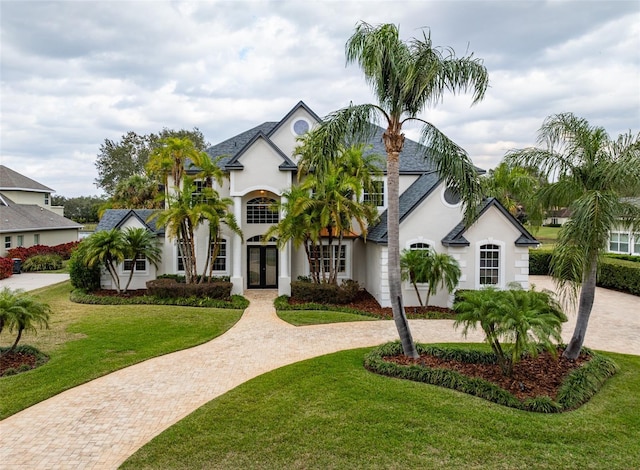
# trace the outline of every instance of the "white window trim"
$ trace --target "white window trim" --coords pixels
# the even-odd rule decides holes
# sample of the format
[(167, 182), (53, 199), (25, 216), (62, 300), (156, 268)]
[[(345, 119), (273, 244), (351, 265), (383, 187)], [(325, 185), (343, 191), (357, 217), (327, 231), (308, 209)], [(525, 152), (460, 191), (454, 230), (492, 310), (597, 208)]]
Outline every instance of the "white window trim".
[(446, 192), (448, 188), (446, 185), (442, 185), (442, 187), (440, 193), (440, 199), (443, 205), (449, 208), (459, 208), (462, 204), (462, 200), (460, 200), (457, 204), (453, 204), (453, 205), (448, 203), (445, 198), (445, 192)]
[(313, 124), (305, 117), (300, 116), (293, 119), (292, 120), (290, 126), (290, 131), (293, 136), (297, 138), (300, 137), (306, 133), (300, 134), (296, 133), (295, 129), (294, 128), (295, 124), (299, 121), (303, 121), (307, 123), (308, 127), (308, 131), (307, 132), (311, 131), (313, 127)]
[[(379, 206), (376, 206), (378, 210), (385, 210), (387, 207), (388, 196), (387, 179), (385, 178), (375, 178), (375, 181), (381, 181), (383, 186), (382, 187), (383, 204)], [(363, 191), (361, 203), (362, 202), (364, 202), (364, 195), (365, 193)]]
[[(146, 257), (144, 258), (145, 264), (145, 269), (143, 270), (139, 270), (135, 269), (135, 264), (134, 266), (133, 277), (140, 276), (144, 276), (149, 274), (149, 261)], [(133, 261), (130, 259), (126, 259), (121, 263), (119, 265), (119, 273), (122, 274), (129, 274), (131, 270), (127, 270), (123, 267), (125, 267), (125, 262), (129, 261)]]
[(174, 259), (174, 265), (175, 273), (180, 274), (184, 274), (185, 270), (184, 269), (180, 270), (179, 267), (179, 260), (180, 254), (179, 249), (178, 242), (177, 239), (174, 243), (174, 254), (175, 252)]
[(226, 252), (224, 257), (225, 259), (225, 270), (213, 270), (212, 273), (215, 273), (216, 276), (222, 276), (230, 274), (229, 265), (230, 267), (231, 244), (229, 238), (224, 236), (219, 238), (225, 242), (225, 248)]
[[(625, 254), (630, 254), (633, 248), (633, 236), (630, 232), (622, 231), (611, 231), (609, 235), (608, 244), (608, 250), (610, 253)], [(614, 234), (618, 236), (617, 245), (620, 246), (620, 242), (619, 235), (626, 235), (627, 239), (626, 244), (628, 245), (628, 249), (626, 251), (612, 250), (611, 247), (611, 243), (613, 242), (612, 238)]]
[[(352, 245), (352, 241), (344, 241), (344, 239), (342, 244), (345, 248), (345, 271), (342, 273), (339, 272), (337, 275), (337, 279), (352, 279), (352, 265), (351, 261)], [(309, 263), (307, 258), (305, 265), (306, 270), (305, 275), (307, 276), (311, 276), (311, 271)], [(337, 241), (332, 242), (332, 246), (336, 246), (338, 245)], [(326, 244), (323, 245), (326, 247)]]
[[(505, 289), (505, 273), (506, 269), (505, 246), (506, 245), (504, 241), (496, 240), (492, 238), (487, 239), (476, 242), (475, 257), (475, 273), (474, 271), (476, 289), (481, 289), (484, 287), (493, 286), (501, 289)], [(480, 284), (480, 257), (481, 247), (488, 244), (498, 245), (499, 249), (499, 258), (498, 273), (499, 281), (497, 285)]]
[[(432, 239), (427, 239), (421, 236), (420, 237), (408, 240), (405, 244), (405, 249), (410, 250), (412, 245), (420, 243), (429, 245), (429, 249), (435, 250), (435, 243)], [(413, 285), (410, 280), (406, 280), (404, 284), (404, 288), (414, 290)], [(426, 289), (429, 284), (427, 283), (416, 283), (416, 286), (420, 289)]]
[[(633, 255), (640, 255), (640, 232), (638, 233), (633, 233), (632, 236), (632, 243), (630, 243), (630, 250)], [(637, 252), (635, 248), (636, 244), (638, 245), (638, 250)]]

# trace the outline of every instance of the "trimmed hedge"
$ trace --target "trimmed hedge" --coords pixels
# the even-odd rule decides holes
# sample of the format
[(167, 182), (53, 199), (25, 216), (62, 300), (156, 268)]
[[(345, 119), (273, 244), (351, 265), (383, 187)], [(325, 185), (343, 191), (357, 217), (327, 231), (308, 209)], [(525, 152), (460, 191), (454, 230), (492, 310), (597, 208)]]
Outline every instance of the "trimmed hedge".
[(604, 258), (600, 264), (597, 282), (598, 286), (626, 292), (635, 295), (640, 296), (640, 263), (611, 258)]
[(314, 302), (322, 304), (346, 304), (355, 300), (360, 290), (360, 286), (356, 281), (350, 280), (344, 280), (340, 286), (334, 284), (324, 283), (314, 283), (306, 281), (295, 281), (291, 282), (291, 297), (307, 302)]
[[(365, 368), (378, 374), (441, 386), (486, 399), (498, 404), (531, 412), (552, 413), (572, 410), (587, 402), (602, 386), (604, 382), (618, 371), (618, 366), (611, 360), (586, 348), (581, 350), (592, 358), (582, 366), (568, 374), (565, 378), (555, 401), (546, 396), (521, 401), (509, 392), (486, 380), (469, 377), (449, 369), (432, 368), (417, 364), (406, 366), (386, 361), (385, 357), (401, 355), (403, 350), (399, 341), (378, 346), (365, 356), (364, 363)], [(497, 359), (493, 353), (454, 347), (442, 348), (416, 344), (418, 353), (431, 355), (445, 359), (451, 359), (471, 363), (495, 363)]]
[[(597, 284), (600, 287), (612, 289), (636, 295), (640, 295), (640, 257), (625, 255), (607, 254), (600, 260)], [(542, 250), (530, 250), (529, 255), (529, 275), (549, 275), (552, 256), (552, 251)]]
[(233, 284), (230, 282), (218, 281), (199, 284), (192, 284), (180, 283), (173, 279), (164, 278), (147, 281), (146, 285), (148, 295), (160, 298), (177, 298), (200, 297), (205, 297), (213, 299), (221, 299), (226, 300), (230, 298)]
[(249, 305), (249, 301), (245, 297), (237, 295), (233, 295), (227, 300), (215, 299), (203, 297), (167, 298), (159, 298), (148, 295), (131, 297), (105, 296), (101, 296), (93, 295), (81, 289), (74, 289), (70, 295), (70, 300), (77, 303), (97, 305), (168, 305), (211, 308), (232, 309), (244, 310)]

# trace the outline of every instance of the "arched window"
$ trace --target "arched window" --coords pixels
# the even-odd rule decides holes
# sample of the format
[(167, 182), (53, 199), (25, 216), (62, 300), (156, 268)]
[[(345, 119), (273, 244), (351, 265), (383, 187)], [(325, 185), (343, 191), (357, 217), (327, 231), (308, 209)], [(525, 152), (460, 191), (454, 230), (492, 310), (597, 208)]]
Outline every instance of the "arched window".
[(430, 245), (427, 243), (422, 242), (418, 242), (416, 243), (412, 243), (409, 247), (410, 250), (426, 250), (430, 249)]
[(277, 210), (276, 201), (273, 199), (265, 197), (258, 197), (248, 201), (246, 207), (246, 222), (252, 224), (271, 224), (279, 222), (279, 214)]
[(500, 249), (499, 245), (491, 244), (485, 244), (480, 246), (479, 262), (480, 260), (479, 281), (479, 285), (499, 285), (500, 281)]

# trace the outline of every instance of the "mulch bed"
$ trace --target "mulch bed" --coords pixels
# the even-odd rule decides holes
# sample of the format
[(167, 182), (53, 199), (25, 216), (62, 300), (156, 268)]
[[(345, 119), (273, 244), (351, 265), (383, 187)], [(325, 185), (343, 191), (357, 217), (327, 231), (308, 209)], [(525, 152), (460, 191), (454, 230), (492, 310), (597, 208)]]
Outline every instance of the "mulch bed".
[(385, 357), (387, 361), (402, 365), (410, 365), (419, 364), (431, 368), (442, 368), (454, 370), (464, 375), (483, 379), (493, 383), (508, 391), (520, 400), (548, 395), (552, 399), (556, 398), (558, 390), (567, 374), (589, 360), (588, 356), (582, 354), (575, 360), (570, 360), (562, 357), (563, 350), (559, 349), (557, 358), (547, 352), (541, 353), (536, 358), (531, 357), (525, 358), (515, 364), (512, 377), (505, 377), (498, 364), (476, 364), (445, 360), (428, 355), (423, 355), (418, 359), (413, 359), (403, 355)]
[(5, 371), (12, 368), (16, 370), (22, 366), (27, 365), (31, 369), (35, 367), (38, 357), (34, 354), (22, 352), (18, 351), (6, 352), (0, 355), (0, 376), (4, 375)]
[[(347, 304), (335, 305), (338, 307), (345, 307), (367, 312), (380, 318), (388, 320), (393, 318), (392, 308), (388, 307), (383, 308), (371, 294), (365, 291), (361, 291), (353, 302)], [(440, 312), (446, 316), (450, 315), (453, 320), (455, 314), (452, 309), (434, 306), (424, 307), (405, 306), (405, 312), (408, 318), (419, 318), (427, 312)], [(308, 303), (291, 297), (288, 301), (290, 305), (298, 305)]]

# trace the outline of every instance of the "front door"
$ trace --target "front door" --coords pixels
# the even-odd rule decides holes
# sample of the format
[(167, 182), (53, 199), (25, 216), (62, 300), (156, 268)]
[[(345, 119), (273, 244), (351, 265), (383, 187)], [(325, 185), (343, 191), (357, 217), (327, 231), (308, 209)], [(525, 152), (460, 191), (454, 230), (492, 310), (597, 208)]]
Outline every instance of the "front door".
[(247, 261), (248, 259), (248, 288), (277, 288), (278, 264), (278, 251), (276, 246), (248, 246)]

